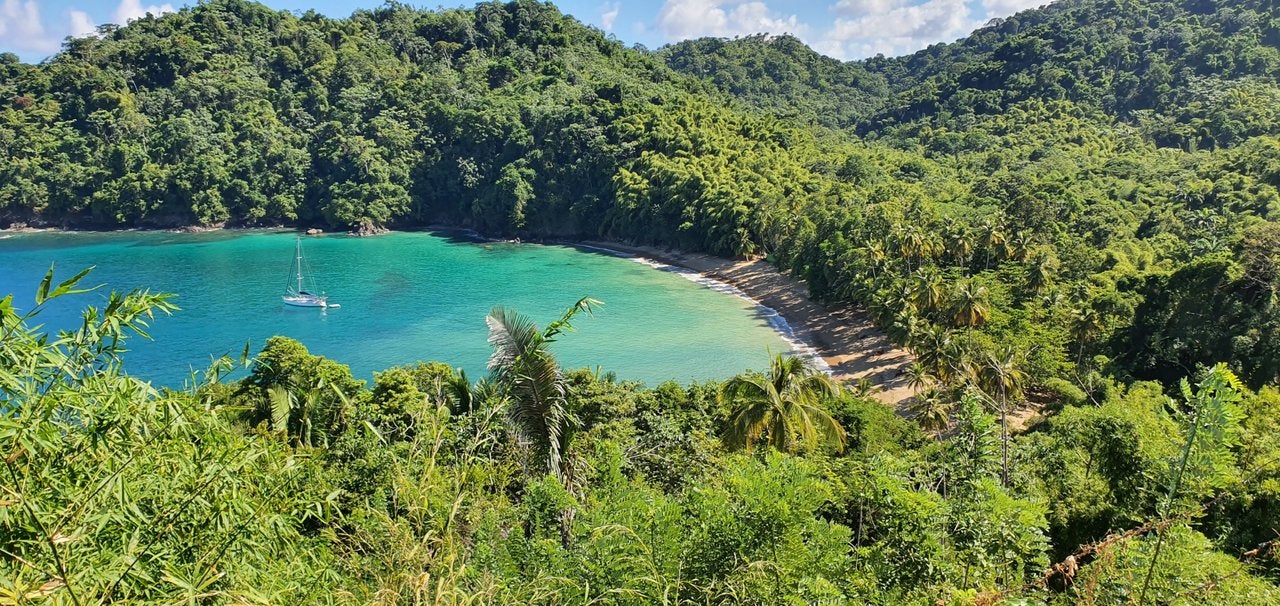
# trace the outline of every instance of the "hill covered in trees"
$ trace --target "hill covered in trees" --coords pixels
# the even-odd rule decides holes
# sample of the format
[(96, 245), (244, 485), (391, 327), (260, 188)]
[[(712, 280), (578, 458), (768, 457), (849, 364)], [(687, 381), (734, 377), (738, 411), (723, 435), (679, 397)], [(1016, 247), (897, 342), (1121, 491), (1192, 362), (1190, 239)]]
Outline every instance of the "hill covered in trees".
[[(477, 383), (441, 362), (387, 369), (368, 387), (340, 363), (312, 355), (299, 342), (275, 336), (252, 361), (220, 359), (183, 390), (157, 390), (125, 375), (127, 339), (175, 309), (167, 296), (141, 291), (111, 295), (108, 306), (86, 310), (82, 328), (50, 338), (38, 324), (48, 302), (75, 294), (84, 274), (39, 286), (36, 307), (21, 312), (0, 300), (0, 361), (0, 406), (0, 439), (6, 475), (0, 486), (0, 596), (12, 603), (140, 602), (334, 604), (656, 604), (881, 603), (885, 604), (1124, 603), (1273, 604), (1280, 597), (1274, 556), (1280, 391), (1249, 391), (1223, 366), (1207, 370), (1171, 401), (1157, 383), (1134, 383), (1097, 402), (1070, 403), (1033, 431), (1003, 440), (990, 393), (1017, 397), (1018, 373), (987, 374), (961, 395), (944, 426), (933, 414), (906, 421), (875, 399), (840, 389), (796, 359), (776, 358), (766, 373), (751, 373), (720, 383), (647, 387), (597, 371), (563, 371), (553, 352), (571, 322), (587, 322), (594, 302), (585, 299), (545, 325), (503, 308), (490, 313), (491, 374)], [(243, 361), (251, 368), (245, 380), (225, 381)]]
[(785, 120), (801, 123), (814, 123), (831, 128), (850, 128), (862, 123), (884, 111), (894, 92), (884, 75), (855, 62), (843, 62), (821, 55), (793, 36), (760, 34), (737, 39), (705, 38), (680, 42), (662, 48), (657, 53), (671, 69), (714, 83), (715, 87)]
[(934, 45), (911, 55), (843, 63), (818, 55), (791, 36), (756, 36), (732, 40), (705, 39), (680, 42), (660, 52), (671, 68), (702, 78), (759, 108), (857, 130), (860, 134), (893, 137), (893, 126), (918, 122), (964, 130), (975, 116), (999, 114), (1027, 100), (1065, 100), (1139, 128), (1145, 138), (1159, 145), (1191, 149), (1235, 146), (1254, 136), (1275, 133), (1280, 126), (1274, 108), (1280, 97), (1280, 25), (1273, 2), (1138, 0), (1130, 2), (1064, 0), (991, 22), (956, 43)]
[[(540, 3), (522, 1), (431, 13), (394, 4), (341, 19), (281, 13), (241, 0), (218, 0), (76, 41), (41, 66), (0, 56), (0, 221), (92, 227), (317, 224), (362, 230), (444, 223), (505, 235), (610, 238), (730, 255), (764, 255), (807, 282), (815, 298), (856, 302), (917, 358), (909, 377), (920, 393), (908, 422), (855, 395), (798, 390), (754, 374), (727, 385), (645, 387), (581, 372), (542, 392), (519, 377), (559, 377), (548, 361), (475, 384), (438, 365), (387, 371), (367, 390), (339, 366), (280, 340), (261, 353), (248, 382), (158, 394), (119, 376), (114, 333), (165, 305), (143, 295), (51, 343), (1, 303), (0, 439), (14, 486), (0, 511), (5, 544), (20, 546), (0, 595), (69, 595), (75, 589), (120, 600), (213, 594), (257, 602), (311, 602), (317, 586), (340, 601), (460, 601), (657, 603), (813, 601), (990, 603), (995, 600), (1275, 603), (1277, 502), (1276, 386), (1280, 373), (1280, 125), (1276, 121), (1280, 9), (1267, 2), (1065, 1), (990, 24), (963, 40), (904, 57), (838, 63), (785, 36), (684, 42), (652, 53), (628, 48)], [(741, 425), (742, 402), (772, 403), (819, 424)], [(1029, 400), (1046, 418), (1017, 436), (1005, 420)], [(522, 324), (497, 343), (545, 346), (535, 326)], [(742, 435), (763, 439), (752, 457), (741, 454)], [(806, 376), (780, 362), (774, 376)]]

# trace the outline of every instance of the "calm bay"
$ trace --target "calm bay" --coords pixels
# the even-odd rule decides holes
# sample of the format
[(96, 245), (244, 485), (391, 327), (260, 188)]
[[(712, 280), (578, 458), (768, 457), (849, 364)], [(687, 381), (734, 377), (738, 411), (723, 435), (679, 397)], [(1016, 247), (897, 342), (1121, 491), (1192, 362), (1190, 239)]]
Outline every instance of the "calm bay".
[(288, 279), (295, 238), (294, 232), (255, 230), (196, 233), (146, 232), (49, 232), (0, 235), (0, 297), (11, 292), (20, 311), (31, 308), (37, 284), (53, 262), (56, 282), (88, 266), (96, 266), (85, 283), (105, 286), (99, 291), (60, 300), (39, 318), (49, 328), (72, 327), (84, 305), (101, 305), (108, 291), (141, 288), (176, 294), (180, 312), (154, 320), (151, 341), (131, 340), (124, 367), (130, 374), (168, 386), (180, 386), (193, 368), (205, 368), (215, 355), (238, 355), (247, 343), (255, 353), (272, 334), (296, 338), (313, 352), (349, 365), (358, 377), (369, 379), (373, 373), (396, 365), (432, 360), (462, 367), (474, 378), (484, 375), (489, 350), (484, 317), (495, 304), (513, 307), (543, 326), (580, 298), (587, 295), (605, 302), (593, 318), (584, 316), (553, 346), (566, 367), (599, 366), (625, 379), (638, 379), (653, 384), (668, 379), (683, 381), (722, 378), (768, 364), (767, 353), (792, 350), (756, 304), (628, 259), (563, 246), (469, 241), (428, 233), (400, 232), (369, 238), (329, 235), (303, 238), (304, 252), (320, 288), (341, 308), (328, 310), (286, 307), (279, 298)]

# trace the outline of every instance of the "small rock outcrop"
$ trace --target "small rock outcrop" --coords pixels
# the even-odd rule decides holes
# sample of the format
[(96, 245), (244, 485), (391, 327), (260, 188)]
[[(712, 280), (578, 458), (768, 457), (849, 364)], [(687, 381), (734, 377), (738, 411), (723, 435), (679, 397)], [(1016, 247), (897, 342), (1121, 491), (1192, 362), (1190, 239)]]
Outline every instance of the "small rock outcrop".
[(365, 237), (377, 235), (389, 232), (390, 230), (382, 226), (367, 222), (353, 228), (350, 233), (353, 235), (360, 237)]

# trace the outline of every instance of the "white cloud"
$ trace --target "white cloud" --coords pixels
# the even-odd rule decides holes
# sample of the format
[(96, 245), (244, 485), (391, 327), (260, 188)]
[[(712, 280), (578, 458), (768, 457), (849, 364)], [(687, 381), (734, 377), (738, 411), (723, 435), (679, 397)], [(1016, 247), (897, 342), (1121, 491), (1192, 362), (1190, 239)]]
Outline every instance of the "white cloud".
[(836, 12), (842, 14), (864, 15), (870, 13), (882, 13), (902, 7), (906, 4), (906, 0), (840, 0), (831, 8)]
[(654, 29), (669, 41), (705, 36), (728, 37), (758, 33), (792, 33), (820, 52), (845, 60), (868, 57), (876, 54), (897, 55), (916, 51), (933, 43), (954, 40), (965, 35), (982, 24), (976, 17), (1003, 16), (1044, 0), (831, 0), (827, 7), (835, 19), (824, 24), (803, 22), (797, 15), (783, 12), (785, 0), (665, 0), (654, 23)]
[(114, 13), (114, 23), (124, 26), (130, 21), (144, 17), (148, 14), (156, 16), (176, 11), (170, 3), (158, 5), (148, 5), (144, 7), (139, 0), (122, 0)]
[(982, 5), (986, 12), (991, 17), (1005, 17), (1026, 9), (1035, 8), (1048, 4), (1051, 0), (982, 0)]
[(35, 0), (4, 0), (0, 5), (0, 50), (25, 52), (48, 53), (56, 51), (59, 47), (58, 40), (47, 36), (40, 16), (39, 3)]
[(671, 41), (702, 36), (718, 36), (727, 37), (759, 33), (790, 34), (803, 35), (809, 29), (793, 14), (785, 17), (773, 11), (764, 2), (736, 0), (666, 0), (659, 12), (657, 19), (657, 28)]
[[(837, 17), (832, 27), (809, 42), (819, 51), (839, 59), (854, 59), (868, 57), (880, 53), (890, 56), (912, 52), (933, 43), (954, 40), (967, 34), (979, 25), (970, 15), (970, 10), (965, 0), (928, 0), (915, 4), (894, 0), (843, 0), (832, 8), (843, 16)], [(993, 0), (1008, 2), (1017, 0)]]
[(612, 31), (614, 23), (620, 11), (620, 2), (609, 2), (602, 6), (601, 22), (602, 26), (605, 31)]
[(87, 13), (77, 10), (70, 10), (68, 14), (70, 27), (67, 35), (75, 37), (82, 37), (96, 34), (97, 28), (91, 17)]

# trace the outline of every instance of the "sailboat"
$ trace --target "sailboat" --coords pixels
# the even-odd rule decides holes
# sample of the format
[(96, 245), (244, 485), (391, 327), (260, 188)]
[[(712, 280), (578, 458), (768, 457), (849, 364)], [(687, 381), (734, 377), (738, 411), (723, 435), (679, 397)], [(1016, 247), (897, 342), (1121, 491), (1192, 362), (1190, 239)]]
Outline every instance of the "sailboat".
[[(313, 279), (304, 278), (303, 271), (304, 263), (301, 246), (301, 237), (297, 236), (294, 259), (291, 268), (291, 279), (286, 285), (285, 292), (282, 297), (284, 304), (301, 307), (338, 308), (338, 303), (328, 303), (327, 298), (323, 293), (319, 295), (314, 294), (315, 287)], [(305, 285), (310, 283), (310, 291)]]

